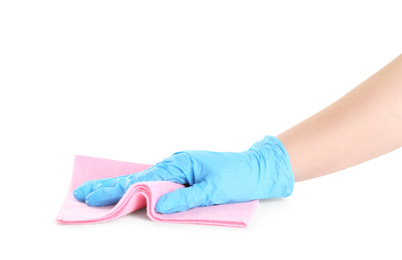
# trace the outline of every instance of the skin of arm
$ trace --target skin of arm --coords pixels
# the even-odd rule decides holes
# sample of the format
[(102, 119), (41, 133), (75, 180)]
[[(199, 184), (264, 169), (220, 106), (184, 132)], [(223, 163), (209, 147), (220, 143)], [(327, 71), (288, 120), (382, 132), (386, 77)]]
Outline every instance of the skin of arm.
[(399, 148), (402, 146), (402, 54), (390, 63), (335, 102), (321, 111), (277, 136), (285, 147), (289, 155), (294, 176), (296, 181), (302, 181), (339, 171), (372, 159)]

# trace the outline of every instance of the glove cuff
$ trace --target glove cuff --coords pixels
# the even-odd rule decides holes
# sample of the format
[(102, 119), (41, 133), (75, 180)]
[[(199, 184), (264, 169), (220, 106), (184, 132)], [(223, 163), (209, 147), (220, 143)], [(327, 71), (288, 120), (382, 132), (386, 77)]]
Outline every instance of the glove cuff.
[(270, 176), (266, 178), (271, 179), (268, 189), (268, 193), (267, 198), (283, 197), (287, 197), (291, 195), (293, 191), (294, 185), (294, 175), (291, 168), (290, 159), (288, 154), (284, 146), (281, 141), (277, 138), (273, 136), (265, 136), (264, 138), (250, 147), (249, 151), (255, 151), (259, 155), (259, 159), (260, 163), (261, 174), (265, 176)]

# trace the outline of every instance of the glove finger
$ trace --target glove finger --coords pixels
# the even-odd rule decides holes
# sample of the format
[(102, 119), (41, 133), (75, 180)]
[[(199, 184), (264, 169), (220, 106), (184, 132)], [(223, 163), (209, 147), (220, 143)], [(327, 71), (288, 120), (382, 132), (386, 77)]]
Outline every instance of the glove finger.
[(208, 206), (208, 195), (205, 190), (202, 186), (204, 184), (200, 183), (186, 188), (182, 188), (166, 194), (160, 197), (155, 206), (156, 211), (164, 214), (178, 212), (201, 206)]
[(89, 194), (85, 199), (85, 203), (90, 206), (94, 206), (96, 207), (103, 206), (107, 206), (117, 204), (124, 194), (129, 186), (130, 185), (120, 185), (119, 183), (113, 186), (99, 189), (98, 189)]
[(114, 186), (115, 184), (123, 179), (126, 179), (128, 175), (124, 175), (126, 176), (122, 176), (111, 178), (100, 179), (88, 181), (84, 183), (78, 187), (74, 189), (73, 194), (74, 196), (78, 201), (85, 202), (86, 197), (91, 193), (99, 189)]
[(179, 162), (173, 158), (171, 158), (175, 156), (172, 156), (143, 171), (136, 174), (133, 174), (132, 179), (133, 183), (139, 182), (154, 181), (170, 181), (175, 182), (181, 184), (188, 184), (188, 180), (186, 172), (188, 172), (184, 168), (181, 162)]

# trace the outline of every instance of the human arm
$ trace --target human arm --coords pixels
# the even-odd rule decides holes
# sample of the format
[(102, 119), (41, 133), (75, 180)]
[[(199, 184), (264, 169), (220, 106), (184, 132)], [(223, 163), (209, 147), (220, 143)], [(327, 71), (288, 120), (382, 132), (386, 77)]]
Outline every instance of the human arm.
[(314, 115), (277, 136), (281, 141), (289, 154), (295, 181), (301, 181), (333, 173), (369, 160), (394, 150), (402, 146), (402, 54), (390, 63), (331, 105)]
[(294, 181), (305, 180), (338, 171), (376, 157), (400, 147), (402, 142), (402, 55), (333, 104), (297, 125), (280, 134), (276, 138), (268, 136), (255, 144), (248, 150), (240, 153), (197, 151), (187, 151), (176, 153), (147, 170), (143, 172), (111, 179), (95, 180), (83, 184), (74, 191), (74, 195), (78, 200), (93, 206), (103, 206), (117, 203), (129, 186), (137, 182), (148, 181), (172, 181), (183, 184), (189, 187), (166, 194), (159, 199), (156, 205), (157, 212), (168, 213), (186, 210), (194, 207), (288, 196), (292, 193)]

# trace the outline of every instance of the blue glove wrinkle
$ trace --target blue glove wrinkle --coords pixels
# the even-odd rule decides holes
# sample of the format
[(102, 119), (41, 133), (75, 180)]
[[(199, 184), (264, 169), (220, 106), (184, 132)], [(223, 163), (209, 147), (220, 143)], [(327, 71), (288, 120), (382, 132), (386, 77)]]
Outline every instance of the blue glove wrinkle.
[(195, 182), (195, 178), (193, 168), (194, 164), (192, 156), (186, 150), (181, 152), (176, 152), (170, 157), (166, 159), (159, 163), (159, 167), (161, 167), (165, 169), (167, 173), (172, 173), (171, 181), (179, 183), (185, 185), (193, 185)]
[[(116, 204), (131, 185), (131, 180), (130, 182), (129, 176), (119, 179), (115, 179), (109, 183), (110, 187), (105, 187), (99, 188), (88, 195), (85, 200), (85, 203), (91, 206), (106, 206)], [(102, 182), (101, 187), (103, 183)]]

